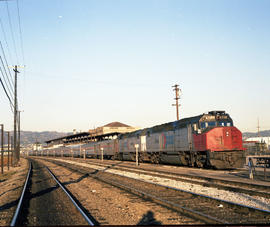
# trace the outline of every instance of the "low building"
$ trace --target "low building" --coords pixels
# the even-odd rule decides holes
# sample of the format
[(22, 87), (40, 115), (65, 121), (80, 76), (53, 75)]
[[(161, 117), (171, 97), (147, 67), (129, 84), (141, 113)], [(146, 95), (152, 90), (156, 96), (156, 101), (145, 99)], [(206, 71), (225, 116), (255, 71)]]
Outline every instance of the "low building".
[(253, 138), (249, 138), (244, 141), (255, 141), (261, 143), (265, 143), (267, 147), (268, 150), (270, 150), (270, 137), (251, 137)]
[(89, 133), (92, 135), (98, 136), (101, 135), (113, 133), (119, 133), (119, 134), (131, 132), (135, 131), (140, 129), (141, 128), (132, 127), (128, 125), (118, 122), (114, 122), (110, 123), (101, 127), (97, 127), (99, 128), (89, 130)]
[(93, 141), (98, 141), (108, 139), (112, 139), (116, 138), (120, 134), (126, 133), (138, 130), (139, 128), (129, 126), (119, 122), (113, 122), (111, 123), (95, 129), (91, 129), (87, 132), (83, 132), (77, 133), (63, 137), (57, 138), (47, 141), (45, 141), (47, 145), (47, 148), (56, 148), (63, 145), (80, 144), (87, 143)]
[(246, 153), (247, 155), (252, 154), (260, 154), (269, 153), (270, 147), (270, 137), (251, 137), (253, 138), (249, 138), (243, 141), (243, 146), (246, 150)]

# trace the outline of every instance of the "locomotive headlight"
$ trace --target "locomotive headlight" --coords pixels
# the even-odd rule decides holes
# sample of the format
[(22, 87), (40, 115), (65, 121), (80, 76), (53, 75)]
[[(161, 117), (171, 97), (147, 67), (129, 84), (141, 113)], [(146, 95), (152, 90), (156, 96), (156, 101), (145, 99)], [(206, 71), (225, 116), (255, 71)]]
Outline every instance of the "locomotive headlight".
[(226, 136), (229, 136), (229, 132), (226, 132)]

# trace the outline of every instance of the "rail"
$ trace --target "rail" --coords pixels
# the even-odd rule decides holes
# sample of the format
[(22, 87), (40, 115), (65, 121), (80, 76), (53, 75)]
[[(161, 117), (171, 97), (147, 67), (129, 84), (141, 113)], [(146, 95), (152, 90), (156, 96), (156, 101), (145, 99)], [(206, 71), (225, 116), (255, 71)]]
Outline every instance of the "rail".
[[(16, 226), (17, 223), (22, 209), (22, 206), (25, 195), (26, 189), (29, 183), (31, 173), (32, 169), (32, 162), (28, 162), (30, 163), (28, 173), (26, 179), (21, 195), (15, 212), (12, 219), (10, 226)], [(48, 171), (53, 178), (56, 182), (66, 194), (72, 202), (76, 208), (84, 218), (86, 221), (90, 226), (94, 226), (95, 224), (80, 207), (71, 195), (56, 177), (48, 167), (46, 167)]]
[(75, 206), (77, 209), (81, 214), (87, 222), (89, 225), (93, 226), (95, 225), (80, 207), (73, 198), (70, 194), (62, 184), (51, 171), (48, 167), (46, 167), (48, 171), (57, 183), (62, 189), (66, 194)]
[(17, 206), (16, 210), (11, 222), (10, 226), (15, 226), (17, 222), (19, 215), (19, 214), (21, 210), (23, 199), (25, 195), (26, 188), (29, 182), (30, 176), (30, 174), (32, 170), (32, 163), (30, 162), (29, 161), (30, 165), (29, 163), (29, 168), (26, 180), (24, 186), (24, 187), (21, 194), (20, 199)]

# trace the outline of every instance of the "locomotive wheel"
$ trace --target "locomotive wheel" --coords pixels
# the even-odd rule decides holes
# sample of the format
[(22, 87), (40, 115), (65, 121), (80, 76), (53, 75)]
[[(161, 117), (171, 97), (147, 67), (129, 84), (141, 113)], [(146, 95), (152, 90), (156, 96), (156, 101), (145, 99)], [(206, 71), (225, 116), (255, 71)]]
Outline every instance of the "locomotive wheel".
[(188, 162), (185, 156), (184, 155), (180, 155), (181, 166), (182, 165), (187, 166), (188, 164)]
[(156, 154), (155, 164), (159, 164), (160, 163), (160, 159), (159, 154)]
[(159, 164), (159, 155), (157, 154), (153, 154), (151, 157), (151, 163), (155, 164)]
[(202, 162), (197, 160), (195, 163), (198, 168), (202, 168), (204, 165)]

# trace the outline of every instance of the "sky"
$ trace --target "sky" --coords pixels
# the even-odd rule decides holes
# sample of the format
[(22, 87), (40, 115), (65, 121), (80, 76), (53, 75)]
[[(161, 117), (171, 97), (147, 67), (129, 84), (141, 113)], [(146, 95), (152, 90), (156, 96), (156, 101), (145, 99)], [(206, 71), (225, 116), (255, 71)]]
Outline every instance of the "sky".
[[(270, 130), (270, 101), (269, 96), (270, 74), (270, 0), (112, 0), (12, 0), (7, 2), (0, 0), (0, 17), (3, 25), (0, 31), (0, 39), (5, 50), (8, 64), (24, 66), (18, 75), (18, 105), (21, 112), (21, 129), (25, 131), (50, 131), (69, 132), (73, 130), (84, 131), (117, 121), (133, 126), (144, 128), (176, 120), (176, 110), (173, 106), (175, 94), (171, 86), (178, 84), (182, 91), (180, 102), (180, 118), (195, 116), (213, 110), (225, 110), (232, 118), (236, 127), (244, 132), (257, 130), (258, 119), (262, 130)], [(6, 130), (13, 130), (13, 117), (8, 99), (0, 86), (0, 120), (5, 126)], [(8, 11), (11, 18), (9, 22)]]

